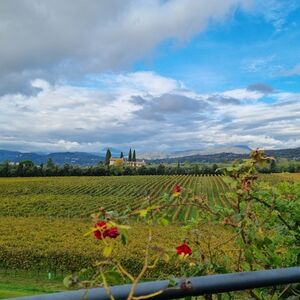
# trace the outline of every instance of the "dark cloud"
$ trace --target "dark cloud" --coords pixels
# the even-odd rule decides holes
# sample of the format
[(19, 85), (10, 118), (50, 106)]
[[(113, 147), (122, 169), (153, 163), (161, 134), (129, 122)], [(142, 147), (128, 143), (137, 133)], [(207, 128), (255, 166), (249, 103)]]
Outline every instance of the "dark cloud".
[(132, 96), (131, 98), (131, 102), (138, 105), (143, 105), (147, 103), (147, 102), (143, 97), (139, 96)]
[[(174, 118), (174, 122), (180, 122), (181, 117), (180, 114), (183, 113), (184, 115), (185, 122), (188, 122), (195, 118), (195, 114), (201, 113), (201, 110), (209, 109), (209, 105), (201, 100), (196, 100), (182, 95), (174, 94), (164, 94), (159, 97), (149, 97), (147, 100), (139, 96), (137, 97), (135, 96), (131, 98), (132, 102), (141, 106), (141, 109), (140, 109), (134, 113), (141, 119), (148, 120), (161, 121), (165, 121), (168, 119), (172, 121), (172, 118)], [(186, 116), (190, 113), (188, 120), (187, 120)]]
[[(0, 0), (0, 35), (1, 39), (0, 56), (0, 95), (13, 92), (31, 93), (29, 82), (33, 79), (40, 78), (50, 81), (81, 79), (87, 74), (94, 74), (104, 72), (126, 70), (136, 61), (143, 58), (162, 42), (171, 38), (175, 41), (187, 40), (206, 28), (207, 23), (212, 19), (216, 20), (221, 19), (238, 6), (243, 6), (240, 0), (206, 1), (191, 1), (187, 0), (175, 1), (165, 1), (111, 0), (107, 1), (91, 0), (52, 0), (48, 1), (30, 0)], [(21, 80), (18, 74), (23, 74)]]
[[(6, 74), (2, 74), (1, 69), (0, 70), (0, 96), (7, 94), (9, 94), (20, 93), (24, 95), (36, 95), (39, 91), (40, 93), (41, 89), (31, 86), (31, 82), (33, 78), (37, 78), (43, 75), (43, 77), (47, 77), (45, 74), (39, 71), (35, 72), (15, 72)], [(0, 61), (1, 63), (1, 59), (0, 57)]]
[(188, 111), (197, 111), (202, 107), (203, 109), (204, 105), (199, 101), (185, 96), (173, 94), (165, 94), (161, 96), (153, 99), (153, 109), (163, 113), (178, 113)]
[(232, 104), (233, 105), (237, 105), (241, 104), (241, 101), (238, 99), (232, 97), (228, 97), (221, 95), (212, 95), (207, 98), (208, 101), (213, 103), (216, 104), (216, 103), (224, 105)]
[(260, 92), (264, 94), (270, 94), (275, 92), (275, 90), (269, 85), (262, 83), (256, 83), (249, 85), (247, 88), (248, 91), (253, 91)]

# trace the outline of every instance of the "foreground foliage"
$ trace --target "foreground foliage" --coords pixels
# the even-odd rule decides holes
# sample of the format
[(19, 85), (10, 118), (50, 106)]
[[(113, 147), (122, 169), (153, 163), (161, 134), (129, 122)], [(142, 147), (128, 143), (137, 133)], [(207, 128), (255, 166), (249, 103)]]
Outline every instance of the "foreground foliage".
[[(118, 261), (135, 279), (143, 269), (145, 254), (145, 244), (149, 238), (148, 231), (151, 227), (150, 257), (156, 268), (148, 268), (143, 274), (142, 279), (166, 278), (170, 276), (186, 276), (291, 266), (299, 264), (299, 247), (300, 191), (299, 174), (258, 175), (261, 180), (257, 180), (253, 164), (259, 162), (253, 158), (249, 165), (238, 164), (226, 170), (228, 177), (214, 176), (143, 176), (119, 177), (7, 178), (0, 179), (0, 269), (43, 270), (49, 272), (64, 272), (85, 269), (79, 276), (83, 285), (104, 283), (95, 274), (100, 270), (95, 262), (110, 260)], [(105, 239), (105, 242), (112, 242), (113, 248), (107, 248), (103, 240), (97, 240), (89, 236), (83, 237), (90, 223), (86, 218), (99, 207), (106, 207), (93, 223), (110, 219), (115, 223), (109, 227), (118, 227), (120, 235), (113, 239)], [(106, 281), (112, 284), (130, 281), (129, 277), (116, 275), (117, 269), (104, 268)], [(186, 242), (192, 251), (191, 255), (181, 257), (176, 249)], [(254, 296), (260, 299), (266, 295), (266, 291)], [(131, 226), (128, 230), (122, 229), (119, 225)], [(272, 293), (279, 295), (281, 290), (274, 289)], [(73, 283), (73, 274), (67, 281)], [(96, 277), (88, 283), (93, 273)], [(180, 188), (172, 191), (177, 183)], [(242, 235), (242, 231), (246, 238), (244, 242)]]
[[(83, 281), (76, 275), (66, 277), (64, 283), (68, 286), (76, 285), (89, 286), (100, 284), (105, 288), (110, 298), (115, 299), (110, 291), (109, 284), (131, 282), (131, 289), (127, 299), (136, 299), (134, 295), (137, 284), (146, 274), (149, 270), (156, 269), (162, 262), (171, 265), (174, 270), (180, 266), (181, 276), (190, 276), (237, 271), (252, 271), (280, 267), (295, 266), (299, 264), (300, 255), (299, 251), (300, 241), (299, 219), (300, 213), (300, 195), (299, 185), (286, 183), (280, 185), (276, 188), (262, 182), (257, 182), (257, 167), (262, 167), (274, 158), (265, 157), (263, 152), (256, 150), (251, 153), (250, 159), (225, 169), (226, 181), (231, 187), (231, 191), (225, 194), (229, 205), (224, 206), (208, 201), (206, 197), (181, 197), (182, 189), (180, 185), (175, 185), (172, 190), (171, 195), (165, 195), (161, 202), (153, 204), (150, 199), (147, 207), (121, 215), (113, 211), (107, 212), (103, 207), (98, 214), (93, 215), (94, 226), (88, 234), (92, 234), (103, 246), (102, 257), (93, 266), (93, 275), (91, 280)], [(130, 226), (130, 219), (137, 219), (148, 227), (148, 236), (145, 241), (143, 265), (137, 275), (130, 272), (116, 255), (116, 242), (119, 238), (125, 248), (128, 242), (127, 231), (135, 232), (136, 227)], [(167, 226), (176, 220), (173, 208), (182, 206), (193, 207), (199, 211), (197, 218), (187, 218), (184, 223), (185, 237), (181, 240), (174, 241), (172, 248), (155, 244), (153, 240), (153, 228), (158, 224)], [(208, 252), (205, 256), (202, 245), (208, 240), (201, 235), (203, 225), (215, 226), (220, 223), (231, 232), (230, 238), (221, 240), (214, 248), (208, 241)], [(276, 299), (282, 297), (288, 289), (273, 288), (272, 290), (253, 290), (249, 291), (251, 297), (257, 299)], [(236, 253), (233, 257), (225, 253), (221, 246), (233, 243)], [(137, 299), (145, 299), (162, 293), (161, 290)], [(80, 274), (84, 274), (87, 270), (83, 270)], [(295, 292), (292, 288), (287, 292)], [(124, 248), (123, 253), (128, 254)]]

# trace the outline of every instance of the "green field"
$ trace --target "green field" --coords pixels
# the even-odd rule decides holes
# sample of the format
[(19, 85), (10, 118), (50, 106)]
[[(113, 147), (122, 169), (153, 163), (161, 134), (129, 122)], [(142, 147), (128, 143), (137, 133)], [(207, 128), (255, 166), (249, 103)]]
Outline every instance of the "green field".
[[(12, 277), (10, 282), (0, 285), (0, 298), (46, 292), (52, 290), (48, 288), (43, 289), (45, 282), (45, 275), (40, 275), (41, 279), (39, 283), (36, 277), (32, 277), (31, 272), (45, 274), (49, 272), (61, 274), (87, 266), (97, 259), (99, 245), (93, 238), (83, 238), (84, 233), (91, 227), (89, 216), (101, 207), (122, 212), (127, 209), (133, 209), (148, 206), (149, 202), (158, 203), (165, 192), (169, 193), (174, 184), (180, 184), (183, 188), (183, 197), (206, 195), (210, 201), (223, 201), (218, 195), (228, 189), (221, 177), (205, 176), (133, 176), (111, 177), (68, 177), (14, 178), (0, 178), (0, 268), (6, 275), (6, 270), (14, 270), (18, 273), (23, 272), (23, 280), (33, 278), (28, 286), (34, 286), (26, 289), (22, 281), (18, 283)], [(173, 225), (166, 229), (169, 233), (169, 241), (163, 241), (163, 245), (167, 244), (172, 245), (173, 240), (183, 238), (180, 229)], [(132, 243), (129, 247), (130, 256), (127, 265), (131, 266), (134, 259), (136, 267), (140, 266), (136, 258), (141, 254), (135, 250), (142, 247), (138, 244)], [(196, 217), (195, 212), (179, 206), (173, 214), (185, 218)], [(132, 234), (142, 245), (144, 233), (142, 227), (140, 232)]]
[[(183, 198), (206, 196), (208, 200), (225, 206), (227, 200), (223, 193), (230, 189), (221, 176), (172, 175), (174, 176), (133, 176), (111, 177), (57, 177), (25, 178), (0, 178), (0, 298), (46, 292), (60, 289), (57, 283), (54, 289), (50, 289), (44, 274), (62, 274), (91, 265), (99, 256), (99, 243), (91, 237), (84, 237), (84, 233), (88, 231), (91, 226), (89, 216), (101, 207), (122, 213), (127, 209), (135, 209), (149, 206), (149, 202), (158, 204), (165, 192), (169, 193), (175, 184), (180, 184), (183, 188)], [(139, 259), (146, 236), (143, 226), (138, 225), (139, 230), (131, 233), (134, 241), (127, 246), (127, 253), (131, 253), (122, 262), (134, 272), (140, 265)], [(162, 229), (158, 226), (155, 230), (157, 238), (156, 243), (165, 246), (174, 247), (174, 241), (182, 239), (183, 233), (179, 225), (175, 223)], [(174, 212), (174, 221), (197, 217), (197, 211), (178, 205)], [(285, 180), (300, 180), (299, 174), (277, 174), (275, 175), (262, 175), (263, 180), (267, 180), (275, 183)], [(216, 242), (229, 234), (221, 228), (208, 228), (202, 235), (211, 237)], [(3, 276), (13, 270), (16, 273), (25, 272), (21, 281), (15, 280), (9, 276), (4, 281)], [(167, 233), (168, 239), (159, 240), (161, 230)], [(32, 272), (36, 274), (43, 274), (40, 283)], [(166, 268), (161, 277), (169, 272)], [(24, 279), (31, 281), (24, 285)], [(150, 279), (152, 274), (147, 274)]]
[(175, 175), (173, 176), (133, 176), (111, 177), (46, 177), (36, 178), (4, 178), (0, 179), (0, 216), (35, 217), (39, 216), (65, 218), (87, 218), (101, 207), (105, 207), (108, 211), (112, 209), (121, 212), (128, 208), (133, 209), (142, 207), (148, 204), (150, 195), (150, 201), (157, 203), (161, 198), (164, 193), (169, 192), (175, 184), (180, 184), (183, 188), (183, 197), (193, 196), (206, 195), (210, 201), (222, 201), (218, 195), (228, 190), (227, 186), (223, 181), (221, 176), (211, 176)]

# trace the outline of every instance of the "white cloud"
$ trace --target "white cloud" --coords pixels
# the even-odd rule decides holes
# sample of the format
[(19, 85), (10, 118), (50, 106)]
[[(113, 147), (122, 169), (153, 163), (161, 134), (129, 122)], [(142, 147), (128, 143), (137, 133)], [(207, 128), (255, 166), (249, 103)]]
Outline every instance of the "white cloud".
[(255, 101), (263, 97), (264, 94), (257, 91), (250, 91), (244, 88), (245, 89), (237, 89), (226, 91), (222, 93), (219, 94), (222, 95), (226, 97), (231, 97), (242, 101), (249, 100)]
[[(32, 83), (39, 88), (39, 93), (31, 96), (17, 94), (0, 97), (0, 110), (5, 113), (1, 115), (0, 126), (0, 148), (5, 148), (30, 151), (83, 151), (94, 152), (108, 146), (125, 149), (132, 145), (141, 151), (175, 149), (192, 149), (204, 147), (214, 144), (246, 144), (252, 147), (283, 148), (300, 146), (300, 94), (279, 92), (270, 95), (274, 102), (268, 104), (257, 100), (262, 94), (244, 89), (229, 90), (218, 94), (199, 94), (189, 90), (176, 80), (164, 77), (152, 72), (129, 73), (103, 75), (91, 81), (89, 87), (72, 86), (65, 84), (52, 84), (37, 79)], [(170, 105), (174, 99), (174, 106)]]
[(184, 84), (178, 81), (171, 78), (164, 77), (154, 72), (148, 71), (150, 72), (139, 72), (127, 73), (115, 75), (104, 75), (96, 77), (93, 77), (96, 82), (103, 84), (108, 88), (114, 92), (118, 91), (117, 92), (121, 94), (132, 94), (136, 92), (139, 93), (150, 94), (155, 96), (160, 95), (164, 93), (168, 93), (175, 90), (179, 90), (184, 88)]
[(54, 81), (61, 79), (80, 78), (87, 74), (111, 71), (121, 70), (147, 55), (160, 44), (167, 40), (182, 42), (187, 41), (196, 34), (203, 31), (209, 23), (222, 21), (229, 16), (239, 7), (245, 8), (253, 0), (204, 0), (198, 1), (190, 0), (148, 1), (130, 0), (126, 1), (120, 0), (101, 1), (95, 0), (86, 1), (82, 0), (56, 0), (46, 1), (30, 0), (26, 1), (12, 0), (1, 0), (0, 5), (0, 34), (1, 38), (0, 57), (0, 93), (20, 91), (28, 93), (32, 91), (25, 85), (34, 78), (45, 78)]

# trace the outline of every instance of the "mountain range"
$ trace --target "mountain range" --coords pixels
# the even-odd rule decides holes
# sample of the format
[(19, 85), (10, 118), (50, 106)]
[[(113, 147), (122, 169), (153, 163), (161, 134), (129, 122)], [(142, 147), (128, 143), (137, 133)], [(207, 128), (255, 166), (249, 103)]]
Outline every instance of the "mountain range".
[(18, 162), (28, 160), (32, 161), (35, 164), (43, 164), (47, 162), (51, 158), (55, 164), (61, 165), (65, 164), (86, 166), (93, 165), (97, 165), (99, 162), (104, 160), (103, 156), (82, 152), (60, 152), (47, 154), (27, 153), (18, 152), (14, 151), (0, 150), (0, 162), (10, 161), (11, 162)]
[[(167, 153), (163, 152), (155, 152), (140, 154), (136, 155), (138, 159), (144, 159), (148, 162), (159, 163), (190, 162), (209, 163), (213, 163), (233, 161), (233, 160), (247, 158), (251, 150), (248, 146), (241, 145), (230, 147), (213, 147), (200, 150), (193, 150), (179, 151)], [(6, 161), (17, 162), (29, 160), (37, 164), (46, 163), (50, 157), (56, 164), (61, 165), (65, 164), (86, 166), (97, 165), (100, 161), (104, 161), (104, 154), (95, 154), (83, 152), (59, 152), (47, 154), (35, 153), (26, 153), (14, 151), (0, 150), (0, 163)], [(289, 159), (300, 160), (300, 146), (299, 148), (272, 150), (266, 150), (266, 155), (273, 156), (276, 158), (285, 158)]]
[(167, 153), (168, 152), (156, 152), (142, 153), (137, 156), (141, 159), (150, 160), (170, 159), (186, 157), (200, 155), (200, 156), (205, 155), (212, 155), (224, 153), (245, 154), (249, 154), (251, 150), (252, 149), (247, 146), (243, 145), (238, 145), (234, 146), (217, 146), (209, 147), (204, 149), (200, 149), (188, 150), (171, 152)]
[[(152, 159), (151, 161), (155, 163), (174, 163), (178, 162), (181, 163), (185, 162), (194, 163), (212, 163), (229, 162), (240, 159), (245, 159), (249, 157), (250, 149), (246, 152), (246, 147), (244, 152), (241, 150), (240, 154), (236, 151), (228, 152), (225, 148), (223, 152), (216, 152), (212, 154), (199, 154), (177, 157), (171, 157), (160, 159)], [(291, 160), (300, 160), (300, 147), (296, 148), (287, 149), (269, 150), (265, 150), (265, 155), (273, 157), (277, 159), (279, 158), (283, 158)]]

